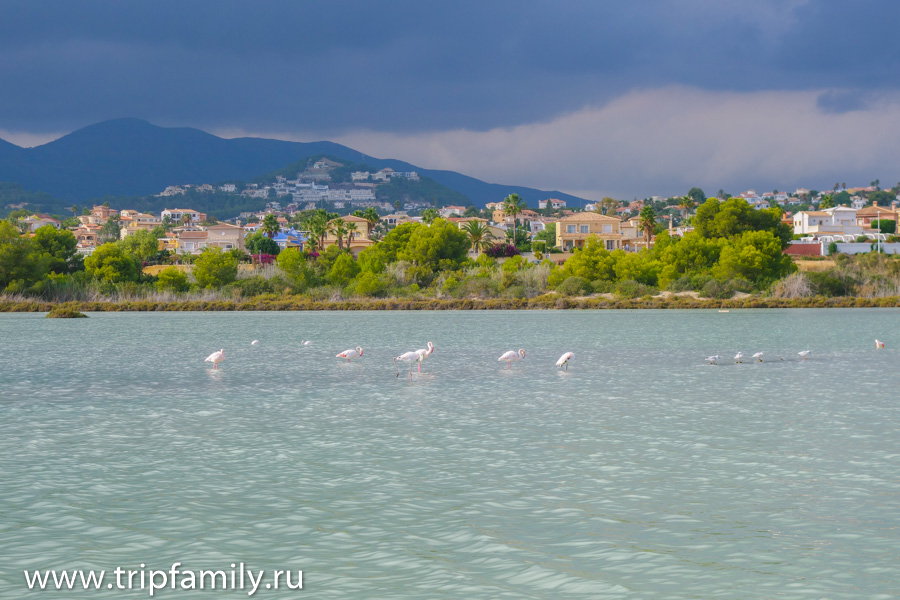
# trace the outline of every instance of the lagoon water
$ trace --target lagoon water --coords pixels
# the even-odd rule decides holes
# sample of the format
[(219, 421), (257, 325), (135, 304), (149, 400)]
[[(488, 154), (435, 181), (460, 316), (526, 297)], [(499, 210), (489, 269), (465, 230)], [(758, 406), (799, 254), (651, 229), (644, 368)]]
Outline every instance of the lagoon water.
[[(357, 312), (323, 313), (102, 313), (79, 320), (44, 319), (44, 314), (0, 314), (0, 598), (58, 597), (145, 598), (146, 590), (83, 592), (27, 592), (24, 569), (167, 569), (176, 561), (185, 569), (223, 569), (242, 562), (253, 570), (303, 570), (303, 591), (259, 589), (256, 598), (860, 598), (900, 597), (900, 310), (833, 310)], [(397, 376), (391, 357), (429, 342), (437, 347), (420, 374)], [(189, 592), (167, 590), (158, 597), (247, 597), (247, 591)], [(507, 371), (497, 356), (522, 347), (528, 356)], [(335, 353), (360, 344), (365, 356), (351, 364), (334, 359)], [(736, 351), (765, 353), (766, 362), (733, 364)], [(222, 347), (227, 357), (216, 372), (202, 359)], [(567, 372), (553, 366), (564, 351), (576, 353)], [(722, 354), (719, 366), (705, 365), (706, 355)], [(887, 349), (875, 350), (875, 337), (887, 341)], [(811, 349), (807, 362), (795, 353)]]

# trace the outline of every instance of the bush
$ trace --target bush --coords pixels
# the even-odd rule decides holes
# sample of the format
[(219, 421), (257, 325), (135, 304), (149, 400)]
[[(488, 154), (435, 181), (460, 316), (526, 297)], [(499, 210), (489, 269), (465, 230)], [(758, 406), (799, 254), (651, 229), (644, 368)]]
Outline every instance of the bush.
[(734, 292), (728, 282), (715, 279), (711, 279), (700, 289), (701, 296), (714, 299), (727, 299), (732, 297)]
[(159, 272), (156, 284), (159, 291), (186, 292), (190, 287), (187, 274), (173, 265)]
[(643, 284), (633, 280), (625, 280), (617, 284), (613, 293), (618, 297), (623, 298), (636, 298), (655, 294), (659, 291), (654, 287)]
[(488, 247), (484, 250), (483, 254), (491, 258), (510, 257), (521, 254), (518, 249), (514, 244), (495, 244)]
[(858, 243), (863, 243), (868, 242), (870, 241), (868, 237), (864, 235), (861, 235), (857, 237), (855, 241)]
[(582, 296), (590, 294), (593, 292), (593, 287), (587, 279), (577, 276), (570, 276), (557, 286), (556, 291), (567, 296)]
[(827, 272), (819, 272), (811, 271), (804, 274), (816, 294), (828, 297), (835, 297), (852, 295), (853, 281), (841, 279)]
[(354, 287), (354, 292), (358, 295), (369, 297), (373, 297), (381, 295), (384, 290), (384, 285), (377, 275), (367, 271), (359, 275)]
[(830, 256), (838, 252), (838, 247), (836, 242), (833, 241), (828, 244), (827, 248), (827, 252), (828, 256)]
[(689, 275), (684, 275), (670, 282), (667, 288), (670, 291), (675, 293), (695, 290), (692, 279)]
[(615, 283), (612, 281), (601, 279), (597, 279), (592, 282), (593, 293), (612, 293), (615, 289)]

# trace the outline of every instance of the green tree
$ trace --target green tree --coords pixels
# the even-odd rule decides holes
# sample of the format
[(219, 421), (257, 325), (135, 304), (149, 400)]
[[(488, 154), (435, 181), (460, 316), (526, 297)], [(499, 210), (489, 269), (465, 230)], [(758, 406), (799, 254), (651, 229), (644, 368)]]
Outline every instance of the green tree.
[(173, 265), (159, 272), (156, 284), (159, 291), (186, 292), (190, 287), (187, 274)]
[(480, 253), (482, 249), (493, 237), (488, 227), (480, 221), (472, 220), (463, 227), (463, 231), (467, 234), (472, 248), (476, 254)]
[(819, 208), (825, 210), (823, 209), (833, 208), (835, 205), (835, 203), (832, 195), (826, 193), (822, 198), (819, 204)]
[(254, 255), (266, 254), (271, 255), (279, 255), (281, 249), (275, 241), (259, 232), (248, 235), (245, 241), (245, 245), (249, 254)]
[(644, 234), (648, 247), (649, 247), (656, 225), (656, 215), (654, 209), (650, 206), (644, 206), (640, 212), (639, 217), (639, 225)]
[(276, 262), (278, 266), (284, 274), (286, 279), (296, 292), (302, 292), (315, 285), (316, 281), (315, 273), (309, 265), (307, 258), (298, 248), (288, 248), (279, 254)]
[(346, 252), (339, 255), (333, 264), (328, 274), (327, 279), (331, 284), (343, 287), (348, 285), (360, 272), (359, 266), (349, 253)]
[(555, 287), (567, 278), (575, 276), (590, 281), (601, 279), (611, 281), (615, 280), (615, 259), (600, 240), (594, 235), (590, 235), (585, 241), (584, 246), (573, 254), (564, 264), (562, 268), (552, 273), (548, 281), (551, 286)]
[(620, 203), (616, 200), (610, 197), (604, 197), (600, 202), (596, 204), (595, 208), (595, 212), (606, 215), (614, 214)]
[(277, 217), (273, 214), (270, 213), (265, 215), (260, 229), (270, 239), (275, 237), (280, 232), (280, 225), (278, 224)]
[(34, 241), (21, 235), (16, 227), (7, 221), (0, 221), (0, 290), (5, 290), (9, 292), (24, 292), (44, 277), (48, 270), (45, 255)]
[(466, 259), (470, 243), (468, 235), (454, 224), (442, 219), (436, 219), (429, 228), (421, 226), (413, 230), (405, 247), (397, 256), (402, 260), (406, 260), (431, 272), (442, 270), (452, 270), (458, 268)]
[(344, 236), (348, 235), (348, 231), (347, 222), (340, 218), (337, 218), (330, 221), (328, 231), (334, 235), (337, 241), (337, 245), (339, 249), (344, 249)]
[(140, 267), (136, 258), (115, 243), (110, 242), (98, 246), (84, 261), (86, 271), (97, 279), (105, 282), (116, 283), (130, 281), (137, 281), (140, 275)]
[(536, 233), (534, 239), (546, 242), (548, 247), (554, 247), (556, 244), (556, 223), (545, 223), (545, 229)]
[(423, 222), (429, 225), (436, 219), (439, 218), (439, 214), (437, 210), (433, 208), (427, 208), (422, 211), (421, 215)]
[(46, 266), (53, 273), (61, 274), (70, 272), (75, 265), (77, 240), (70, 230), (57, 230), (53, 225), (45, 225), (36, 230), (33, 237), (33, 241), (45, 256), (47, 261)]
[(514, 193), (507, 196), (503, 201), (503, 210), (505, 216), (512, 216), (514, 225), (514, 239), (516, 239), (517, 229), (517, 218), (527, 207), (527, 205), (518, 195)]
[(238, 270), (238, 259), (232, 254), (224, 252), (219, 248), (207, 247), (194, 261), (193, 274), (201, 288), (218, 288), (233, 282), (236, 278)]
[(117, 241), (120, 237), (120, 233), (121, 229), (118, 216), (111, 216), (101, 227), (98, 233), (99, 240), (104, 242)]
[(745, 201), (739, 198), (732, 198), (723, 202), (717, 199), (709, 199), (698, 208), (692, 222), (697, 233), (706, 238), (729, 238), (747, 231), (768, 231), (780, 239), (783, 247), (787, 247), (792, 238), (792, 229), (781, 222), (782, 211), (778, 208), (758, 210), (752, 207)]
[(159, 242), (156, 235), (149, 231), (141, 230), (120, 240), (117, 243), (122, 249), (143, 261), (147, 261), (159, 252)]
[(693, 187), (688, 191), (686, 196), (690, 198), (694, 203), (696, 205), (702, 204), (707, 200), (706, 196), (702, 189), (697, 187)]
[(723, 247), (717, 264), (713, 269), (713, 275), (720, 279), (739, 278), (746, 279), (762, 287), (791, 273), (795, 268), (789, 256), (783, 253), (781, 240), (768, 231), (747, 231), (733, 238)]
[(683, 214), (683, 218), (687, 218), (691, 210), (696, 206), (696, 202), (691, 195), (686, 195), (680, 199), (678, 206), (682, 210)]

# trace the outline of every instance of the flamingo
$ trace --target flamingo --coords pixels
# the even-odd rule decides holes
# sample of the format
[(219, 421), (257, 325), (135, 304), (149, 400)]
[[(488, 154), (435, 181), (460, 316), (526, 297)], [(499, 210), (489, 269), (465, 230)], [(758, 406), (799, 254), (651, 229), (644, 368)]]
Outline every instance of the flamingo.
[[(412, 363), (418, 363), (418, 371), (421, 372), (421, 364), (434, 350), (434, 346), (432, 342), (427, 342), (427, 348), (414, 351), (407, 352), (393, 359), (396, 365), (396, 361), (406, 362), (410, 364), (410, 376), (411, 378), (412, 367)], [(399, 376), (399, 370), (398, 368), (397, 376)]]
[(876, 349), (882, 349), (885, 347), (885, 343), (876, 339), (875, 341), (876, 347)]
[(301, 345), (306, 346), (310, 345), (313, 342), (310, 340), (303, 340), (305, 341), (301, 341)]
[(213, 353), (205, 359), (205, 362), (211, 362), (214, 366), (214, 370), (217, 370), (218, 366), (218, 363), (225, 359), (224, 350), (223, 348), (218, 351)]
[(736, 363), (742, 363), (742, 360), (744, 356), (743, 352), (739, 351), (735, 356), (734, 359)]
[(354, 349), (349, 349), (342, 352), (336, 355), (337, 358), (347, 358), (348, 363), (354, 358), (363, 356), (363, 349), (358, 346)]
[(764, 353), (762, 352), (758, 352), (753, 355), (753, 358), (757, 359), (757, 362), (763, 362), (763, 360), (762, 358)]
[(706, 360), (709, 364), (717, 364), (717, 362), (721, 357), (718, 355), (714, 355), (707, 357)]
[(526, 353), (524, 349), (520, 349), (516, 351), (509, 350), (500, 357), (499, 357), (498, 361), (506, 361), (508, 365), (507, 369), (511, 369), (511, 362), (515, 361), (519, 361), (524, 359)]
[(257, 339), (256, 339), (251, 342), (252, 347), (260, 344), (260, 341)]
[(568, 361), (573, 358), (574, 354), (573, 352), (566, 352), (560, 357), (556, 363), (556, 366), (559, 367), (565, 366), (566, 372), (568, 365)]
[(802, 361), (803, 359), (805, 361), (810, 353), (810, 350), (806, 350), (798, 352), (798, 355), (802, 357)]

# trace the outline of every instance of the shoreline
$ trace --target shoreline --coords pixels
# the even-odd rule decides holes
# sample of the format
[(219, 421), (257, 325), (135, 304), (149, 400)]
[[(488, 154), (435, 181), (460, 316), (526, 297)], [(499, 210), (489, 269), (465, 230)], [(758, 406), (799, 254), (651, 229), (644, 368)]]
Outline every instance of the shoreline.
[(63, 306), (81, 312), (108, 312), (285, 311), (436, 310), (555, 310), (579, 309), (586, 310), (655, 309), (743, 309), (768, 308), (900, 308), (900, 296), (874, 298), (850, 297), (813, 297), (797, 299), (759, 298), (750, 297), (721, 300), (686, 297), (619, 299), (596, 297), (541, 297), (529, 299), (383, 299), (320, 301), (304, 298), (262, 297), (238, 300), (218, 301), (189, 300), (183, 301), (122, 300), (116, 301), (80, 301), (54, 302), (35, 300), (0, 300), (0, 313), (45, 312)]

